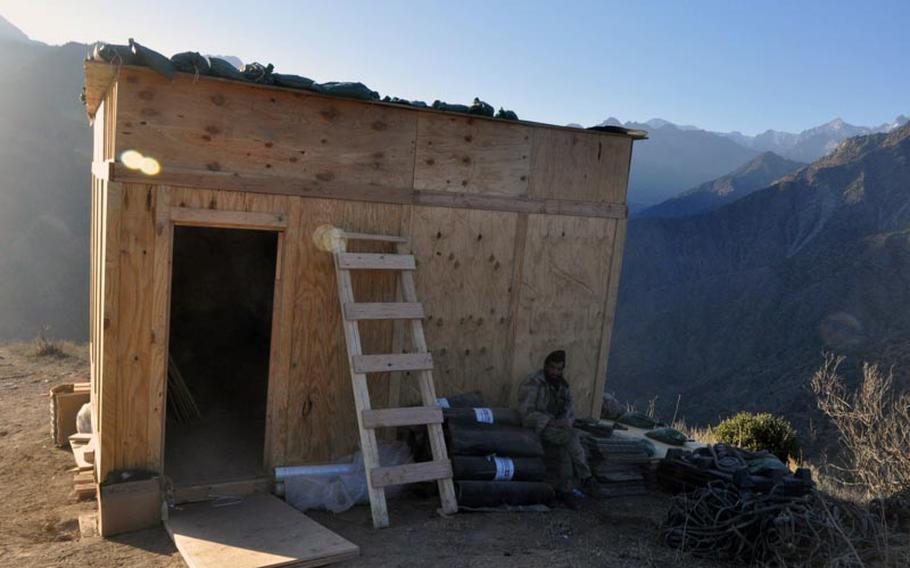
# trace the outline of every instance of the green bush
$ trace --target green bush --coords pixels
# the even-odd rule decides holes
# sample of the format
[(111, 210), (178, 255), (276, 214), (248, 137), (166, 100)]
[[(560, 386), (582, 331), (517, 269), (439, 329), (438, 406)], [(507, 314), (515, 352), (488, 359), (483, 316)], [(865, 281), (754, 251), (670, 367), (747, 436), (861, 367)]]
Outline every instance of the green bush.
[(718, 442), (722, 442), (753, 451), (768, 450), (786, 463), (789, 457), (796, 457), (799, 452), (799, 447), (796, 440), (796, 433), (792, 425), (784, 418), (767, 413), (754, 414), (747, 412), (742, 412), (716, 425), (713, 431)]

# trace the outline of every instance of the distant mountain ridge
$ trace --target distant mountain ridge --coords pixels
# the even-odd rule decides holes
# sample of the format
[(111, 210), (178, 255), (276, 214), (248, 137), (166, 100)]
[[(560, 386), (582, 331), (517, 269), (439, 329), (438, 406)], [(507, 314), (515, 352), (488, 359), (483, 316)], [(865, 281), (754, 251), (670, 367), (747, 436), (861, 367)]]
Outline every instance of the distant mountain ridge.
[(706, 212), (746, 196), (755, 191), (766, 187), (778, 179), (793, 173), (808, 164), (787, 159), (769, 151), (761, 154), (732, 172), (688, 190), (664, 202), (633, 214), (642, 217), (681, 217)]
[(682, 414), (691, 421), (706, 423), (739, 410), (768, 410), (805, 420), (812, 407), (805, 384), (826, 349), (846, 354), (855, 365), (866, 360), (894, 366), (898, 385), (910, 381), (910, 286), (910, 143), (910, 124), (893, 130), (847, 139), (832, 153), (768, 187), (705, 214), (673, 219), (645, 218), (630, 220), (609, 366), (608, 389), (643, 405), (656, 394), (666, 410), (680, 395)]

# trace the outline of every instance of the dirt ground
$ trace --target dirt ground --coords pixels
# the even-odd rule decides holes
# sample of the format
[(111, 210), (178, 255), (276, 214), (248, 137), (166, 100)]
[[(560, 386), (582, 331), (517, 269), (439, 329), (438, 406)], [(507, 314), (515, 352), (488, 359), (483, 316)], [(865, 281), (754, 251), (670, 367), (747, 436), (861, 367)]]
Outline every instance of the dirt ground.
[[(696, 568), (722, 565), (696, 560), (659, 543), (659, 525), (668, 502), (664, 495), (652, 495), (585, 503), (581, 511), (555, 510), (549, 513), (520, 513), (460, 514), (450, 518), (439, 518), (434, 500), (398, 500), (390, 503), (391, 527), (380, 531), (372, 529), (369, 507), (358, 507), (341, 514), (310, 512), (311, 517), (360, 546), (361, 557), (337, 566), (414, 567), (431, 565), (461, 567), (632, 567), (683, 566)], [(69, 347), (67, 357), (31, 357), (28, 345), (0, 345), (0, 486), (4, 497), (0, 512), (0, 566), (74, 566), (87, 567), (128, 566), (181, 567), (186, 566), (163, 529), (157, 528), (108, 539), (79, 537), (78, 515), (94, 510), (94, 502), (77, 502), (72, 492), (72, 474), (66, 471), (75, 465), (68, 449), (55, 448), (50, 440), (48, 390), (56, 384), (88, 380), (88, 366), (83, 349)]]

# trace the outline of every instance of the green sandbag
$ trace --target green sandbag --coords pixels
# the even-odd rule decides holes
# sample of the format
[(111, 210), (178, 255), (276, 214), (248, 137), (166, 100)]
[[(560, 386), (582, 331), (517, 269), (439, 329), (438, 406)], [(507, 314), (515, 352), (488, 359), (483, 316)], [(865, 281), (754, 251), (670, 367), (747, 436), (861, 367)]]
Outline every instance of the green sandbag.
[(432, 105), (432, 108), (443, 111), (452, 112), (470, 113), (470, 107), (465, 105), (457, 104), (450, 104), (440, 100), (436, 100)]
[(641, 412), (635, 411), (627, 412), (620, 416), (616, 421), (630, 426), (645, 429), (652, 429), (661, 425), (658, 421)]
[(675, 429), (667, 427), (649, 431), (645, 435), (650, 438), (674, 446), (684, 446), (687, 441), (687, 437), (682, 433)]
[(241, 81), (245, 81), (246, 79), (239, 69), (229, 62), (221, 58), (213, 57), (209, 57), (210, 71), (211, 75), (216, 77), (233, 80)]
[(93, 60), (102, 61), (118, 65), (141, 65), (141, 61), (139, 57), (133, 53), (129, 45), (121, 45), (99, 42), (94, 44), (90, 58)]
[(140, 60), (141, 64), (150, 68), (171, 80), (176, 72), (176, 67), (172, 61), (160, 53), (145, 47), (130, 38), (129, 43), (132, 53)]
[(414, 100), (413, 101), (399, 98), (400, 97), (395, 97), (385, 96), (382, 100), (382, 102), (410, 106), (418, 108), (427, 108), (428, 106), (424, 101)]
[(209, 75), (211, 68), (208, 59), (197, 52), (182, 52), (172, 56), (171, 60), (177, 71), (202, 75)]
[(493, 107), (487, 103), (475, 97), (474, 101), (469, 109), (469, 113), (472, 114), (488, 117), (493, 117), (495, 112)]
[(328, 82), (314, 85), (314, 89), (323, 93), (335, 96), (365, 100), (380, 100), (379, 93), (370, 89), (362, 83), (358, 82)]
[(312, 89), (314, 84), (314, 80), (298, 75), (273, 73), (272, 76), (275, 85), (288, 88), (301, 89)]
[(516, 121), (520, 119), (514, 111), (510, 110), (506, 110), (501, 107), (497, 113), (496, 112), (495, 118), (507, 120), (512, 120)]
[(274, 69), (274, 64), (263, 65), (257, 62), (254, 62), (249, 64), (245, 64), (240, 71), (245, 80), (255, 83), (269, 85), (274, 84), (274, 78), (271, 73)]

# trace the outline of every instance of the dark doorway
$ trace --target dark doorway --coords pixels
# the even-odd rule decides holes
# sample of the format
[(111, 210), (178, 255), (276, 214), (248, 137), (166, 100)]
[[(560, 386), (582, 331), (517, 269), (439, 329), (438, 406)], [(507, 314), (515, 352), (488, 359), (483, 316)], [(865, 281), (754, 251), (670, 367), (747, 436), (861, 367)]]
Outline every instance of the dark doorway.
[(165, 445), (165, 473), (178, 485), (198, 484), (251, 478), (263, 475), (263, 455), (278, 233), (266, 231), (187, 227), (174, 227), (169, 348), (168, 400)]

